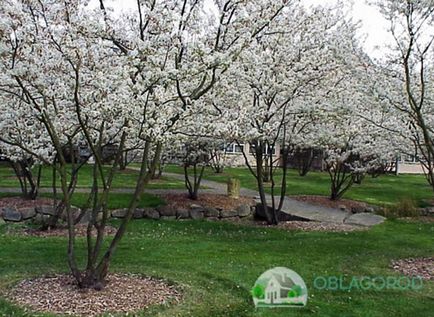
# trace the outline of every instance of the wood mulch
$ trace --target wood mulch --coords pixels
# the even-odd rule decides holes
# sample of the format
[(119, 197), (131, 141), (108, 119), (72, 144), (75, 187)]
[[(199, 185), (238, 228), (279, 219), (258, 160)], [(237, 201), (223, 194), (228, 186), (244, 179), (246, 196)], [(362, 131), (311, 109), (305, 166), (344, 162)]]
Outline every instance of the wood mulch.
[(334, 208), (340, 208), (341, 206), (345, 206), (347, 210), (351, 210), (354, 207), (366, 207), (367, 205), (366, 203), (345, 199), (341, 199), (337, 201), (333, 201), (329, 199), (330, 198), (326, 196), (308, 195), (299, 195), (297, 196), (291, 196), (293, 199), (304, 202), (325, 207)]
[(203, 194), (199, 193), (198, 200), (193, 200), (189, 199), (187, 194), (178, 194), (171, 193), (160, 195), (166, 201), (169, 206), (173, 206), (172, 205), (178, 209), (189, 209), (193, 205), (199, 205), (205, 208), (214, 208), (227, 211), (235, 209), (241, 205), (254, 205), (254, 199), (249, 197), (241, 197), (237, 199), (231, 198), (225, 195), (211, 194)]
[[(28, 236), (43, 237), (68, 237), (68, 227), (62, 226), (57, 228), (48, 230), (42, 230), (31, 228), (26, 228), (22, 229), (18, 228), (13, 232), (10, 233), (20, 234)], [(75, 226), (75, 237), (87, 237), (87, 224), (79, 224)], [(105, 231), (105, 235), (111, 236), (116, 235), (117, 229), (111, 226), (106, 226)], [(97, 232), (94, 227), (92, 230), (92, 236), (96, 238)]]
[(23, 208), (27, 208), (39, 206), (53, 205), (53, 199), (49, 198), (39, 198), (35, 200), (28, 200), (18, 196), (14, 197), (9, 197), (1, 198), (0, 201), (0, 208), (8, 207)]
[(7, 292), (6, 297), (14, 303), (21, 306), (26, 306), (31, 310), (37, 312), (79, 316), (98, 316), (105, 313), (109, 314), (130, 314), (147, 308), (152, 305), (161, 305), (180, 302), (181, 297), (180, 292), (173, 286), (163, 281), (156, 279), (134, 275), (112, 274), (107, 277), (107, 284), (103, 290), (80, 290), (71, 275), (58, 275), (25, 280), (16, 285), (11, 291)]
[(414, 277), (418, 276), (425, 280), (434, 280), (434, 257), (432, 258), (414, 258), (404, 259), (393, 261), (391, 265), (394, 270), (403, 274), (407, 276)]
[(276, 226), (268, 225), (266, 221), (251, 219), (253, 218), (233, 219), (229, 219), (229, 218), (222, 221), (235, 222), (240, 224), (247, 225), (257, 227), (261, 227), (274, 228), (288, 230), (297, 230), (309, 232), (311, 231), (328, 232), (346, 232), (361, 231), (368, 230), (369, 228), (360, 226), (344, 224), (324, 222), (310, 221), (291, 221), (281, 222)]

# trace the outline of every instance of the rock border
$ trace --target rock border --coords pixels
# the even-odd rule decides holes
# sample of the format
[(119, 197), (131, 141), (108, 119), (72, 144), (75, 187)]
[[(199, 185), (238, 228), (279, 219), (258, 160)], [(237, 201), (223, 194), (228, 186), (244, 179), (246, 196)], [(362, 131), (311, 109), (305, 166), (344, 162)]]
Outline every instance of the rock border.
[[(169, 205), (165, 205), (154, 208), (137, 208), (133, 214), (132, 219), (141, 219), (166, 220), (170, 219), (177, 220), (189, 219), (194, 220), (210, 219), (213, 220), (233, 218), (243, 218), (252, 216), (254, 212), (254, 207), (243, 203), (234, 210), (225, 210), (213, 208), (208, 208), (192, 203), (188, 209), (174, 207)], [(12, 207), (6, 207), (0, 208), (0, 225), (6, 223), (17, 223), (29, 221), (31, 222), (42, 223), (55, 215), (55, 209), (53, 205), (39, 205), (41, 206), (20, 208)], [(127, 208), (116, 209), (109, 211), (112, 218), (122, 219), (126, 217)], [(72, 210), (74, 217), (78, 217), (81, 212), (80, 208), (72, 206)], [(81, 222), (84, 223), (89, 219), (88, 215), (84, 215)], [(65, 220), (63, 216), (61, 220)]]

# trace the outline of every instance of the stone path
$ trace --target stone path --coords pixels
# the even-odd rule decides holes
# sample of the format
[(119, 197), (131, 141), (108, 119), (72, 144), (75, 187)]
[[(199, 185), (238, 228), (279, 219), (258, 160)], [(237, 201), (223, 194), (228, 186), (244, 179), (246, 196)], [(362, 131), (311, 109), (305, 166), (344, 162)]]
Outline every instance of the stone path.
[[(296, 200), (286, 196), (283, 206), (282, 211), (289, 214), (315, 221), (323, 222), (344, 223), (366, 226), (372, 226), (384, 222), (385, 218), (371, 213), (354, 214), (338, 209), (314, 205)], [(221, 194), (227, 194), (227, 188), (226, 184), (207, 180), (202, 180), (201, 185), (208, 188), (201, 191), (206, 192)], [(258, 198), (258, 192), (251, 189), (241, 188), (240, 192), (242, 196), (253, 197)], [(164, 174), (169, 177), (183, 180), (184, 176), (179, 174), (169, 173)], [(267, 200), (271, 202), (271, 196), (267, 194)]]
[[(365, 226), (372, 226), (384, 222), (385, 218), (371, 213), (358, 214), (354, 214), (338, 209), (314, 205), (296, 200), (286, 196), (283, 206), (282, 211), (288, 214), (308, 219), (313, 221), (337, 223), (344, 223)], [(202, 193), (227, 194), (227, 184), (203, 179), (200, 186), (204, 187), (201, 191)], [(158, 195), (168, 193), (185, 193), (186, 189), (145, 189), (146, 193)], [(258, 195), (257, 191), (241, 188), (240, 192), (242, 196), (253, 197), (258, 200)], [(111, 191), (114, 193), (133, 193), (134, 189), (130, 188), (116, 188)], [(19, 188), (0, 188), (0, 191), (4, 193), (20, 193)], [(168, 177), (180, 180), (184, 180), (184, 176), (180, 174), (170, 173), (163, 173)], [(81, 193), (87, 193), (91, 190), (88, 188), (77, 188), (74, 192)], [(41, 188), (40, 193), (52, 193), (52, 188)], [(267, 195), (267, 200), (271, 202), (271, 196)]]

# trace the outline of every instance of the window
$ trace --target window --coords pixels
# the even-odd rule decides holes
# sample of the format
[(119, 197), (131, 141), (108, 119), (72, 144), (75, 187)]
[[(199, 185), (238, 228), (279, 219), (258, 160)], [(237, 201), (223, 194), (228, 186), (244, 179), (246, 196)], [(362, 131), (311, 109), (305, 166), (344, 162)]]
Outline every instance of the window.
[(242, 153), (244, 150), (244, 144), (231, 143), (226, 145), (225, 152), (228, 154), (233, 154)]
[[(276, 153), (276, 149), (275, 147), (271, 147), (267, 144), (265, 144), (264, 155), (275, 155)], [(255, 146), (253, 143), (250, 147), (250, 152), (251, 154), (255, 154)]]

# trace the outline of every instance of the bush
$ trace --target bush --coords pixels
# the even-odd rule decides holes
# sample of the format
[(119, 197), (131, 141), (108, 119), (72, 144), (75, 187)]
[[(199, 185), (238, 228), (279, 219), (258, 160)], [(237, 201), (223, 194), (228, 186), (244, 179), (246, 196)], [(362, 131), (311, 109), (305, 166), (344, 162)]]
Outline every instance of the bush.
[(406, 198), (401, 198), (396, 204), (383, 207), (379, 213), (384, 216), (391, 219), (405, 217), (416, 217), (420, 216), (420, 212), (416, 204), (412, 199)]

